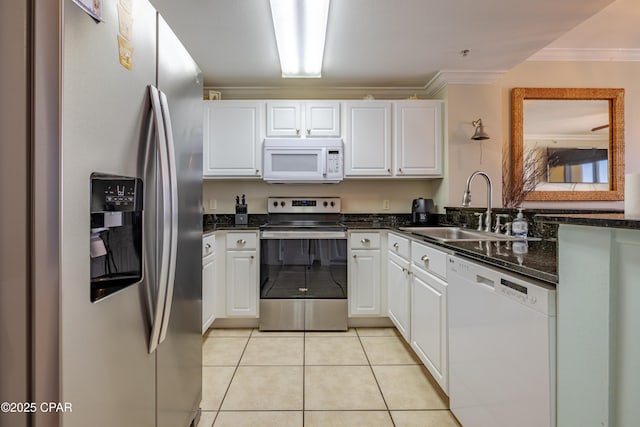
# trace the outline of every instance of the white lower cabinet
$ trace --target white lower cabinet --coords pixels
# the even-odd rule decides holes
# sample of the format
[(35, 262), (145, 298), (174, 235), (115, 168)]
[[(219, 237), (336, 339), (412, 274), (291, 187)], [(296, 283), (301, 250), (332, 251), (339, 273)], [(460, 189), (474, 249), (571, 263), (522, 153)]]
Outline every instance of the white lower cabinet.
[(447, 284), (445, 280), (446, 276), (446, 260), (447, 254), (432, 247), (416, 242), (412, 242), (411, 249), (412, 292), (411, 303), (411, 335), (410, 344), (413, 349), (445, 393), (448, 394), (448, 338), (447, 315)]
[(224, 317), (258, 317), (259, 288), (259, 262), (257, 252), (257, 245), (258, 241), (256, 232), (228, 232), (226, 236), (225, 267), (225, 310)]
[(256, 255), (256, 250), (250, 251), (229, 251), (226, 255), (226, 275), (227, 281), (226, 288), (227, 316), (233, 316), (256, 317), (258, 304), (258, 286), (257, 288), (258, 275)]
[(390, 319), (404, 338), (409, 342), (410, 336), (410, 323), (411, 319), (410, 314), (411, 305), (410, 264), (408, 261), (389, 251), (388, 255), (387, 270), (388, 304), (388, 314)]
[(390, 319), (408, 343), (410, 339), (411, 321), (410, 313), (411, 303), (410, 248), (410, 240), (400, 235), (390, 232), (387, 237), (388, 244), (387, 259), (387, 285), (388, 315)]
[(448, 394), (447, 362), (447, 284), (441, 279), (418, 268), (413, 268), (412, 290), (413, 294), (412, 299), (411, 321), (412, 327), (410, 345), (442, 388), (444, 392)]
[(350, 234), (349, 285), (349, 316), (386, 316), (385, 302), (383, 298), (381, 274), (380, 232), (354, 232)]
[(216, 284), (215, 243), (215, 235), (210, 235), (203, 238), (203, 257), (202, 280), (202, 333), (204, 334), (215, 319), (215, 288)]

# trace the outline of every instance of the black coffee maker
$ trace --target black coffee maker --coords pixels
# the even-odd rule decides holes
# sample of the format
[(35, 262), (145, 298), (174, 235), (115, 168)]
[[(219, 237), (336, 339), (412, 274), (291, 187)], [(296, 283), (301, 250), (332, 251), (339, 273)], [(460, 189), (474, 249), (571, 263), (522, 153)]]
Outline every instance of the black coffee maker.
[(426, 225), (429, 221), (429, 215), (434, 209), (434, 204), (432, 199), (417, 198), (413, 200), (412, 205), (412, 223), (416, 225)]

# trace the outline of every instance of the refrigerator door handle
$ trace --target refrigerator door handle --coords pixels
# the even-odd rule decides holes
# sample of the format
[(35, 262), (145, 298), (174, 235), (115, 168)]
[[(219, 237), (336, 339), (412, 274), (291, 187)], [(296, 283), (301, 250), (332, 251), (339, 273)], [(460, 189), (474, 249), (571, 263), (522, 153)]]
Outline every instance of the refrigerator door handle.
[[(171, 227), (171, 202), (169, 192), (170, 181), (169, 172), (169, 162), (167, 149), (165, 129), (162, 119), (162, 110), (158, 88), (149, 85), (153, 119), (153, 124), (156, 136), (156, 149), (160, 179), (162, 203), (161, 201), (161, 214), (158, 219), (157, 232), (158, 236), (156, 241), (160, 249), (160, 256), (154, 265), (159, 265), (159, 271), (158, 279), (155, 285), (156, 297), (153, 313), (152, 326), (149, 343), (149, 353), (153, 353), (158, 346), (167, 293), (169, 274)], [(148, 256), (155, 251), (144, 251)], [(145, 177), (149, 165), (145, 164)]]
[(160, 100), (165, 129), (166, 140), (166, 147), (168, 155), (169, 167), (169, 178), (171, 209), (170, 232), (170, 248), (169, 267), (164, 308), (164, 313), (160, 332), (159, 343), (162, 343), (166, 337), (172, 306), (174, 288), (176, 264), (177, 252), (178, 228), (178, 199), (177, 176), (177, 169), (175, 153), (175, 148), (168, 102), (166, 95), (160, 90)]

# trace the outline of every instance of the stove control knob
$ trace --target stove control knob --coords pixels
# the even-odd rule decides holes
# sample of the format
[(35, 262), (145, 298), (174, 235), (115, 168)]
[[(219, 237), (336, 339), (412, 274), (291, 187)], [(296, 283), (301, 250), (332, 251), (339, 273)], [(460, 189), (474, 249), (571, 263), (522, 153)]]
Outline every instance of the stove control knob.
[(274, 207), (277, 207), (278, 206), (278, 202), (276, 201), (274, 201), (273, 204)]
[(333, 201), (330, 202), (331, 207), (334, 207), (335, 206), (335, 202)]
[(284, 207), (285, 206), (285, 202), (283, 201), (281, 201), (280, 204), (281, 207)]
[(328, 206), (328, 202), (326, 201), (324, 201), (323, 204), (324, 207), (327, 207)]

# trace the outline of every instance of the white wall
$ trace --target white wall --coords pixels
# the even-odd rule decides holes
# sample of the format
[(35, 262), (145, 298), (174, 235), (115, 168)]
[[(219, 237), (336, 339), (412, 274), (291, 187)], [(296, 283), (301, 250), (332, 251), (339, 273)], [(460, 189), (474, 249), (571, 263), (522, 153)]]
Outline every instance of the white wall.
[[(411, 213), (411, 201), (416, 197), (432, 198), (432, 180), (422, 179), (416, 180), (404, 179), (400, 180), (378, 179), (376, 180), (346, 180), (338, 184), (270, 184), (255, 180), (209, 180), (204, 182), (203, 189), (203, 202), (206, 213), (229, 214), (234, 212), (236, 195), (246, 194), (249, 214), (266, 213), (267, 203), (267, 196), (341, 196), (342, 213)], [(386, 198), (390, 203), (390, 210), (383, 210), (383, 202)], [(217, 208), (212, 211), (209, 204), (209, 200), (216, 200)]]
[[(503, 140), (502, 127), (500, 123), (500, 95), (495, 85), (467, 85), (449, 85), (447, 91), (446, 114), (447, 118), (446, 157), (445, 173), (446, 179), (440, 184), (435, 185), (436, 199), (442, 213), (444, 206), (461, 206), (462, 198), (467, 178), (477, 169), (486, 172), (492, 180), (492, 205), (496, 207), (501, 206), (502, 172), (501, 168)], [(477, 177), (471, 184), (472, 206), (486, 207), (487, 189), (484, 179)], [(471, 122), (481, 117), (490, 139), (481, 141), (470, 140), (475, 130)]]
[[(635, 119), (640, 113), (640, 62), (558, 62), (526, 61), (505, 74), (492, 85), (449, 85), (447, 92), (448, 139), (447, 143), (448, 159), (444, 169), (449, 173), (441, 185), (435, 185), (435, 197), (440, 206), (460, 206), (463, 189), (467, 176), (476, 169), (486, 171), (493, 180), (493, 206), (501, 206), (501, 194), (502, 158), (509, 155), (511, 140), (510, 132), (511, 120), (510, 99), (512, 87), (562, 87), (625, 88), (625, 173), (640, 172), (640, 121)], [(623, 208), (623, 202), (557, 202), (528, 202), (523, 206), (546, 208)], [(481, 117), (491, 139), (481, 142), (476, 142), (469, 139), (473, 132), (471, 121)], [(472, 186), (473, 206), (486, 206), (484, 183), (479, 181)]]

